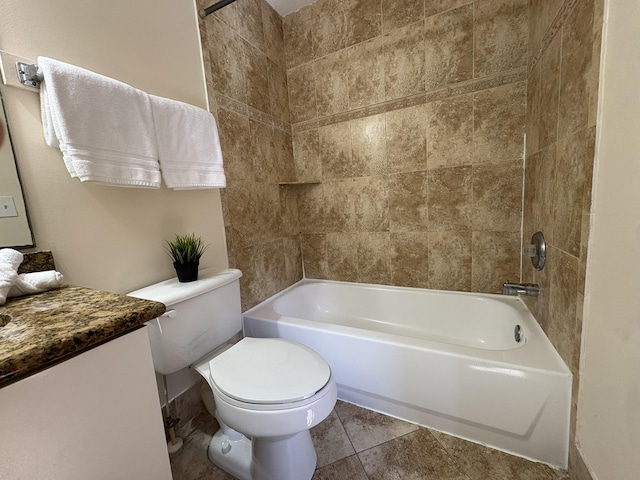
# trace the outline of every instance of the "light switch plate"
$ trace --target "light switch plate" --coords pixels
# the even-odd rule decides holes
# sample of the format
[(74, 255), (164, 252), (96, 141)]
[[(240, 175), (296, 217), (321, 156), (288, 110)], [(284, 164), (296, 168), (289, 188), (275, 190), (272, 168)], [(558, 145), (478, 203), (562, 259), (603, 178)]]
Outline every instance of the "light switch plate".
[(11, 196), (0, 196), (0, 218), (11, 217), (16, 217), (18, 216), (13, 197)]

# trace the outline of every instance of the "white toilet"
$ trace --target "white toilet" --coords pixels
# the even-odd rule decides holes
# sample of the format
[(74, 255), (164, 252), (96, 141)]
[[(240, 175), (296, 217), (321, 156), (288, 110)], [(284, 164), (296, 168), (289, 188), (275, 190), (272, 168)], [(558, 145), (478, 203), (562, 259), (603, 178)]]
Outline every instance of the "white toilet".
[(130, 296), (162, 302), (168, 309), (164, 315), (147, 323), (154, 365), (157, 372), (166, 376), (190, 365), (206, 379), (213, 393), (215, 412), (211, 411), (210, 402), (205, 401), (207, 408), (217, 419), (221, 427), (212, 439), (208, 448), (209, 460), (240, 480), (310, 480), (316, 467), (316, 456), (309, 430), (328, 416), (336, 403), (336, 386), (329, 367), (322, 357), (304, 345), (281, 339), (247, 337), (232, 345), (226, 343), (242, 329), (239, 282), (241, 271), (234, 269), (219, 270), (201, 270), (198, 281), (183, 283), (172, 279), (129, 293)]

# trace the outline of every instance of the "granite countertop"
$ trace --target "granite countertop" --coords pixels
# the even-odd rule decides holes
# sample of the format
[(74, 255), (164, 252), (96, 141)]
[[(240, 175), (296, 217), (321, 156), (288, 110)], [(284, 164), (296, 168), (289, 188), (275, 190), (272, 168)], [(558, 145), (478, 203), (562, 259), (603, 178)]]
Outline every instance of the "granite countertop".
[(141, 327), (144, 323), (164, 313), (166, 307), (160, 303), (82, 287), (68, 286), (40, 294), (8, 299), (5, 305), (0, 307), (0, 317), (7, 313), (12, 318), (4, 327), (0, 326), (0, 388), (51, 366), (59, 362)]

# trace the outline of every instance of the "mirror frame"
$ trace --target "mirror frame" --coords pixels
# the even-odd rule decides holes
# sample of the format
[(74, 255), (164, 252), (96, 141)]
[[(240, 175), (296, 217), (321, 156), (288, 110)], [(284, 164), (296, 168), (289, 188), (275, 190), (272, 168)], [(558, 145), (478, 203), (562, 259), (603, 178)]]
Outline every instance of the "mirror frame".
[(21, 179), (14, 146), (6, 108), (3, 97), (3, 89), (0, 87), (0, 104), (4, 118), (5, 136), (4, 141), (9, 143), (9, 149), (11, 153), (14, 167), (16, 172), (17, 179), (20, 189), (21, 200), (24, 206), (26, 221), (26, 227), (28, 228), (31, 241), (27, 244), (21, 245), (3, 245), (0, 239), (0, 248), (9, 248), (24, 249), (36, 247), (35, 237), (34, 236), (27, 204), (24, 195), (24, 190)]

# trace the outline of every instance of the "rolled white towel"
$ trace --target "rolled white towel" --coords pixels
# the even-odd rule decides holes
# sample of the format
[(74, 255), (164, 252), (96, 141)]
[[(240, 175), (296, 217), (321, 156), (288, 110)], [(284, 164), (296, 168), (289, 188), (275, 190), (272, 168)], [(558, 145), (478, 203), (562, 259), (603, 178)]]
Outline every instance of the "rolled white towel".
[(18, 276), (17, 271), (24, 258), (21, 252), (11, 249), (5, 248), (0, 250), (0, 305), (3, 305), (6, 301), (7, 296), (11, 288), (14, 284)]
[(9, 297), (13, 297), (39, 293), (60, 287), (63, 283), (63, 275), (54, 270), (20, 274), (18, 275), (7, 296)]

